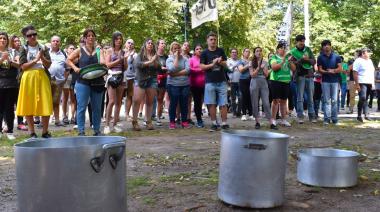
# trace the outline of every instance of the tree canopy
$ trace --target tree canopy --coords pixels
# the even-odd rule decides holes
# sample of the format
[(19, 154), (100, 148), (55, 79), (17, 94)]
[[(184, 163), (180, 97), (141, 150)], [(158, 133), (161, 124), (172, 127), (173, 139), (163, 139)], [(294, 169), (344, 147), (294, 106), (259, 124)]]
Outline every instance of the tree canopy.
[[(90, 1), (78, 0), (2, 0), (0, 7), (0, 15), (3, 19), (0, 23), (0, 30), (19, 35), (22, 27), (28, 24), (33, 24), (38, 30), (40, 40), (47, 43), (52, 35), (60, 35), (64, 44), (78, 43), (80, 37), (85, 28), (90, 27), (96, 31), (98, 41), (102, 43), (110, 42), (113, 31), (119, 31), (123, 33), (125, 38), (133, 38), (139, 46), (147, 36), (154, 39), (165, 38), (169, 43), (175, 40), (184, 42), (184, 10), (185, 0), (94, 0)], [(380, 57), (380, 0), (310, 0), (310, 7), (311, 45), (317, 54), (323, 39), (330, 39), (336, 51), (347, 59), (352, 57), (354, 51), (358, 48), (366, 46), (372, 49), (377, 62)], [(273, 51), (276, 44), (276, 33), (289, 1), (267, 0), (217, 0), (219, 15), (219, 22), (208, 22), (194, 29), (190, 29), (190, 14), (187, 22), (188, 37), (191, 44), (200, 43), (205, 43), (205, 36), (210, 31), (220, 32), (220, 45), (227, 49), (234, 47), (240, 48), (261, 46), (266, 52)], [(292, 36), (303, 33), (303, 0), (293, 0), (295, 6), (293, 19), (294, 25)], [(197, 0), (188, 0), (190, 8)]]

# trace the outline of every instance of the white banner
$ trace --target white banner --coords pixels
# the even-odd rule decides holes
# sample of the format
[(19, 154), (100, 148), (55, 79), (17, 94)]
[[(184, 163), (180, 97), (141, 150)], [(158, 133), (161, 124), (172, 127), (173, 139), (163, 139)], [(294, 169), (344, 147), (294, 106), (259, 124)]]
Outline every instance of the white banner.
[(218, 20), (218, 12), (216, 4), (216, 0), (198, 0), (198, 2), (193, 5), (190, 11), (191, 13), (191, 18), (192, 28), (195, 28), (204, 23), (210, 21), (214, 21)]
[(277, 41), (280, 42), (286, 42), (289, 47), (290, 43), (290, 39), (292, 28), (292, 12), (293, 8), (292, 3), (289, 3), (289, 5), (285, 14), (282, 22), (279, 28), (277, 35)]

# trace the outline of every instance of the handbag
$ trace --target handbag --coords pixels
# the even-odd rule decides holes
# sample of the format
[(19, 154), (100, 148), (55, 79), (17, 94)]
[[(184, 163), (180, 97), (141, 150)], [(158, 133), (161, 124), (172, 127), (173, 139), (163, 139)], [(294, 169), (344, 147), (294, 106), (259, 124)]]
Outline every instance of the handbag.
[(112, 88), (116, 88), (120, 86), (122, 82), (123, 78), (123, 75), (122, 74), (118, 74), (116, 75), (112, 75), (108, 80), (108, 86), (109, 84)]

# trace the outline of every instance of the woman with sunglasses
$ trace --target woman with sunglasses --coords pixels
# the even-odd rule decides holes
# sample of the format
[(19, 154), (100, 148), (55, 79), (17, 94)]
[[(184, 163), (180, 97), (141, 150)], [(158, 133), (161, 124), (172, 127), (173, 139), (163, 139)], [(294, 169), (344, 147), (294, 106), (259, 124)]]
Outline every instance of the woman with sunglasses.
[(128, 39), (125, 44), (124, 53), (125, 51), (124, 55), (127, 59), (127, 64), (126, 69), (124, 73), (125, 79), (126, 101), (125, 106), (125, 110), (127, 121), (130, 117), (130, 110), (132, 105), (132, 101), (134, 90), (134, 83), (136, 72), (134, 65), (134, 61), (137, 55), (135, 51), (134, 45), (134, 41), (132, 39)]
[[(100, 77), (93, 79), (89, 80), (79, 77), (75, 85), (76, 96), (77, 100), (77, 121), (79, 133), (77, 134), (80, 136), (85, 136), (85, 114), (87, 106), (89, 102), (91, 103), (92, 123), (94, 132), (93, 136), (100, 136), (101, 113), (102, 101), (104, 93), (104, 78)], [(85, 44), (79, 48), (69, 55), (66, 62), (76, 73), (80, 73), (81, 68), (94, 64), (102, 63), (104, 62), (102, 57), (98, 57), (95, 46), (96, 42), (96, 35), (93, 29), (86, 29), (83, 34)], [(78, 60), (79, 68), (75, 63), (76, 60)]]
[(133, 101), (133, 118), (132, 122), (133, 130), (140, 131), (141, 129), (137, 121), (139, 110), (140, 105), (145, 96), (145, 107), (146, 129), (149, 130), (154, 130), (154, 127), (152, 123), (152, 118), (153, 102), (154, 98), (157, 94), (158, 83), (157, 82), (157, 74), (161, 68), (161, 64), (159, 60), (159, 57), (156, 53), (156, 49), (153, 41), (151, 38), (147, 38), (144, 43), (139, 53), (134, 61), (135, 61), (136, 74)]
[(42, 133), (42, 138), (50, 138), (51, 135), (48, 130), (49, 119), (53, 109), (52, 102), (52, 97), (50, 81), (50, 75), (47, 69), (50, 67), (51, 63), (49, 51), (46, 47), (38, 43), (37, 38), (37, 33), (35, 29), (31, 24), (22, 29), (22, 33), (26, 38), (27, 41), (25, 46), (21, 48), (20, 57), (20, 66), (23, 73), (21, 79), (17, 107), (16, 112), (18, 116), (25, 116), (30, 133), (30, 137), (37, 138), (37, 134), (35, 133), (33, 116), (42, 116), (42, 124), (43, 128)]

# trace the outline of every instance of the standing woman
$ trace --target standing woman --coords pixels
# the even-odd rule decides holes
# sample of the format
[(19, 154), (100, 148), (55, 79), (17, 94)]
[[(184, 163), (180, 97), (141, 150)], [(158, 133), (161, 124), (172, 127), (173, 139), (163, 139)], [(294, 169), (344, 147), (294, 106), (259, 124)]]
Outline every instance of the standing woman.
[(164, 39), (160, 39), (157, 43), (157, 54), (159, 58), (159, 60), (161, 64), (161, 68), (158, 73), (157, 78), (158, 82), (158, 86), (157, 107), (157, 120), (156, 125), (161, 126), (162, 124), (160, 119), (161, 119), (163, 111), (163, 104), (166, 91), (167, 77), (167, 72), (166, 61), (168, 57), (165, 53), (165, 50), (166, 44)]
[(204, 96), (205, 84), (205, 73), (200, 67), (200, 56), (202, 52), (202, 46), (199, 44), (197, 44), (194, 49), (194, 53), (189, 62), (190, 72), (190, 88), (194, 101), (194, 110), (197, 120), (197, 125), (195, 125), (199, 128), (203, 128), (204, 124), (202, 118), (202, 108)]
[[(249, 48), (244, 48), (242, 58), (238, 67), (239, 70), (241, 74), (240, 76), (239, 85), (240, 91), (242, 95), (241, 97), (242, 99), (242, 116), (241, 121), (245, 121), (248, 119), (253, 120), (252, 112), (252, 108), (250, 90), (250, 85), (251, 79), (249, 70), (250, 64), (249, 58), (250, 56), (250, 52)], [(247, 119), (247, 112), (249, 117)]]
[[(14, 122), (15, 115), (14, 110), (14, 106), (17, 100), (18, 84), (17, 80), (18, 70), (19, 65), (17, 61), (18, 60), (12, 52), (12, 49), (8, 49), (9, 41), (8, 35), (4, 32), (0, 32), (0, 129), (2, 132), (2, 128), (3, 118), (7, 125), (7, 129), (6, 136), (9, 140), (14, 140), (15, 138), (13, 134)], [(1, 132), (0, 133), (1, 138)]]
[(255, 128), (260, 130), (259, 113), (259, 97), (262, 99), (264, 111), (268, 120), (269, 120), (271, 129), (278, 129), (273, 118), (272, 118), (270, 105), (269, 102), (269, 91), (268, 84), (266, 79), (269, 73), (268, 68), (268, 64), (264, 59), (263, 61), (262, 51), (261, 47), (256, 47), (254, 50), (254, 55), (251, 62), (249, 69), (251, 78), (250, 88), (253, 116), (255, 117), (256, 123)]
[(190, 128), (187, 116), (188, 110), (188, 102), (190, 91), (189, 82), (189, 78), (188, 76), (190, 71), (188, 59), (181, 54), (181, 45), (177, 42), (173, 42), (170, 47), (170, 55), (166, 62), (168, 70), (169, 75), (167, 84), (169, 97), (170, 97), (169, 114), (170, 123), (169, 125), (169, 129), (175, 129), (176, 125), (175, 121), (177, 105), (179, 102), (182, 125), (183, 128)]
[(161, 68), (158, 55), (157, 56), (154, 43), (151, 38), (147, 38), (144, 43), (138, 55), (135, 60), (136, 76), (135, 86), (135, 90), (133, 98), (133, 118), (132, 122), (133, 130), (137, 131), (141, 130), (138, 124), (137, 119), (140, 105), (145, 96), (145, 101), (146, 106), (145, 113), (145, 117), (147, 120), (146, 125), (146, 129), (150, 130), (154, 130), (151, 117), (152, 112), (153, 108), (153, 100), (157, 93), (158, 84), (157, 81), (157, 74)]
[[(104, 134), (108, 134), (113, 131), (118, 133), (123, 132), (121, 128), (117, 126), (117, 122), (120, 121), (120, 110), (121, 108), (124, 89), (123, 80), (123, 72), (127, 67), (127, 62), (129, 55), (125, 55), (122, 48), (123, 42), (123, 35), (119, 32), (114, 32), (112, 36), (112, 48), (108, 49), (105, 55), (105, 62), (107, 66), (110, 70), (107, 82), (107, 91), (109, 100), (106, 109), (106, 123), (104, 129)], [(113, 128), (110, 127), (110, 122), (114, 105), (115, 107), (114, 113)]]
[[(81, 77), (79, 77), (75, 85), (75, 89), (77, 101), (77, 121), (79, 133), (77, 134), (80, 136), (85, 136), (85, 112), (89, 101), (91, 105), (92, 123), (94, 132), (94, 136), (98, 136), (102, 134), (100, 133), (101, 115), (102, 99), (104, 92), (104, 78), (100, 77), (90, 80), (84, 79)], [(81, 68), (92, 64), (103, 63), (102, 56), (99, 61), (96, 51), (95, 46), (96, 40), (96, 36), (95, 32), (91, 29), (86, 29), (83, 34), (85, 40), (85, 44), (81, 47), (70, 54), (66, 62), (76, 73), (80, 73)], [(76, 59), (80, 60), (78, 61), (79, 67), (75, 65)]]
[[(62, 106), (63, 116), (64, 114), (63, 123), (66, 124), (74, 124), (76, 123), (75, 119), (76, 107), (76, 101), (74, 93), (73, 80), (73, 69), (67, 69), (69, 70), (65, 70), (65, 78), (66, 80), (64, 84), (63, 91)], [(67, 55), (70, 55), (75, 50), (75, 46), (71, 44), (67, 47)], [(69, 123), (68, 114), (68, 102), (70, 98), (70, 101), (71, 120)], [(77, 63), (77, 62), (78, 61), (74, 62)]]
[(21, 48), (20, 57), (20, 66), (23, 73), (21, 79), (16, 114), (19, 116), (25, 116), (30, 133), (30, 137), (37, 138), (37, 134), (35, 133), (33, 116), (42, 116), (42, 124), (43, 128), (42, 135), (43, 138), (49, 138), (52, 136), (48, 131), (49, 118), (52, 113), (52, 96), (48, 69), (51, 64), (50, 55), (48, 49), (44, 46), (39, 44), (37, 40), (37, 33), (35, 29), (31, 24), (22, 29), (22, 34), (25, 36), (27, 41), (25, 46)]
[[(272, 56), (273, 57), (269, 60), (270, 68), (271, 68), (270, 79), (271, 91), (273, 99), (272, 104), (272, 119), (275, 119), (279, 108), (280, 108), (282, 123), (285, 126), (289, 127), (292, 125), (286, 120), (287, 112), (287, 101), (290, 91), (291, 71), (288, 59), (285, 55), (286, 43), (279, 43), (276, 48), (277, 50), (276, 54)], [(294, 70), (295, 68), (294, 64), (293, 66)]]
[(126, 90), (126, 100), (125, 107), (126, 119), (130, 118), (130, 111), (132, 104), (132, 99), (134, 91), (134, 82), (136, 73), (134, 65), (134, 60), (137, 56), (137, 54), (135, 51), (134, 46), (134, 42), (132, 39), (128, 39), (125, 44), (124, 55), (125, 53), (124, 57), (127, 58), (127, 63), (125, 73), (124, 71), (126, 82), (125, 88)]

